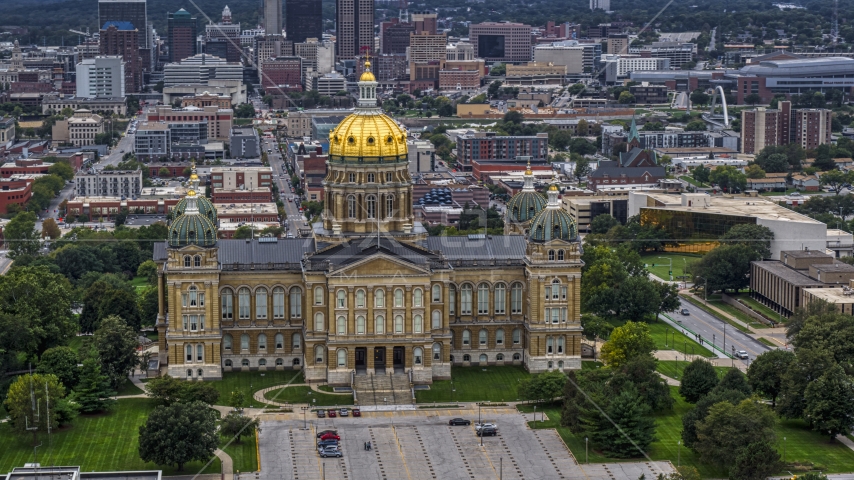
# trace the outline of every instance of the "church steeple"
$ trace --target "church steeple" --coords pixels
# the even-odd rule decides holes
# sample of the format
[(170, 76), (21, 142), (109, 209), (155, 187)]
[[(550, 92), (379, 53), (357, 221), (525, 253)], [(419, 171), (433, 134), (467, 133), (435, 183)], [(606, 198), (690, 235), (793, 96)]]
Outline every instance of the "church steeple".
[(629, 148), (638, 147), (640, 146), (639, 135), (636, 123), (633, 115), (628, 136), (627, 141)]

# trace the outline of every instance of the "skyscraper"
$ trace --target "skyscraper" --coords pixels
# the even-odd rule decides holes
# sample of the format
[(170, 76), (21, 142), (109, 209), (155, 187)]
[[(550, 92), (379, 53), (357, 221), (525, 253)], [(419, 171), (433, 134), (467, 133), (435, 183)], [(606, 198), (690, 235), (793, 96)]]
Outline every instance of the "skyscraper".
[(336, 0), (336, 57), (342, 59), (351, 59), (359, 56), (365, 50), (374, 51), (374, 0)]
[(98, 25), (102, 26), (109, 21), (127, 22), (131, 23), (138, 31), (138, 44), (140, 49), (146, 49), (151, 47), (148, 34), (148, 27), (146, 5), (146, 0), (99, 0), (98, 4), (99, 14), (99, 20)]
[(183, 8), (174, 13), (168, 13), (168, 24), (169, 62), (177, 62), (197, 54), (196, 40), (198, 29), (197, 19)]
[(321, 0), (286, 0), (286, 27), (287, 39), (295, 43), (300, 43), (304, 42), (309, 38), (322, 38), (323, 27), (322, 12), (322, 4)]
[(282, 0), (264, 0), (264, 21), (263, 25), (265, 30), (265, 35), (281, 35), (283, 30), (282, 11)]
[(140, 52), (138, 44), (138, 29), (128, 22), (121, 22), (111, 21), (102, 25), (99, 38), (99, 50), (101, 55), (110, 56), (121, 56), (125, 64), (124, 70), (125, 78), (125, 93), (134, 93), (139, 92), (142, 85), (142, 73)]

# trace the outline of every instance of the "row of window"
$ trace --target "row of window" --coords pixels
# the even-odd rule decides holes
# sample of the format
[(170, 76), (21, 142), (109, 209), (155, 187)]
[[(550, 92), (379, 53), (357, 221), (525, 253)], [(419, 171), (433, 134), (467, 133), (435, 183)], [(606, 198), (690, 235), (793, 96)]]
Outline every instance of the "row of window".
[[(486, 354), (479, 354), (479, 363), (488, 363), (490, 357)], [(495, 356), (495, 361), (505, 361), (505, 354), (500, 353)], [(521, 361), (521, 354), (515, 352), (512, 356), (512, 361)], [(462, 358), (462, 362), (471, 362), (471, 355), (465, 353)], [(454, 363), (454, 356), (451, 356), (451, 362)], [(560, 362), (562, 368), (563, 361)]]
[[(367, 218), (377, 218), (377, 196), (373, 195), (369, 195), (365, 197), (365, 204), (363, 208)], [(357, 201), (355, 195), (348, 195), (347, 200), (348, 218), (357, 218), (358, 209), (357, 208)], [(386, 194), (385, 199), (385, 217), (389, 218), (394, 216), (394, 196)], [(350, 174), (352, 178), (354, 174)]]
[[(240, 335), (240, 352), (244, 353), (248, 353), (250, 349), (250, 336), (244, 333)], [(257, 352), (263, 352), (267, 350), (267, 335), (262, 333), (257, 336)], [(226, 352), (232, 352), (234, 340), (231, 334), (224, 334), (222, 343), (223, 347)], [(284, 336), (281, 332), (274, 335), (274, 349), (281, 352), (284, 348)], [(292, 337), (292, 350), (298, 350), (301, 348), (301, 333), (294, 333)]]
[[(385, 316), (381, 315), (377, 315), (374, 319), (373, 331), (368, 333), (366, 318), (362, 315), (356, 316), (355, 329), (355, 333), (359, 335), (369, 333), (377, 334), (377, 335), (389, 333), (400, 334), (404, 334), (404, 319), (403, 315), (395, 315), (393, 322), (392, 329), (387, 328)], [(349, 334), (347, 317), (343, 315), (339, 315), (336, 319), (334, 334), (343, 335)], [(412, 317), (411, 327), (410, 332), (417, 334), (423, 333), (425, 326), (421, 315), (417, 314)], [(316, 312), (315, 317), (314, 330), (318, 332), (325, 332), (324, 314), (320, 312)], [(437, 310), (432, 313), (431, 329), (442, 329), (441, 312)]]
[[(281, 287), (277, 287), (272, 290), (272, 315), (274, 319), (285, 319), (285, 290)], [(243, 287), (238, 290), (238, 319), (251, 319), (251, 294), (249, 288)], [(255, 318), (264, 319), (268, 317), (267, 305), (268, 295), (266, 288), (261, 287), (255, 290)], [(295, 287), (290, 290), (289, 298), (290, 312), (290, 318), (295, 319), (302, 317), (302, 291), (299, 287)], [(222, 319), (229, 320), (234, 319), (234, 292), (229, 288), (222, 290)]]
[[(478, 333), (478, 342), (479, 346), (488, 346), (489, 338), (489, 333), (487, 329), (481, 329)], [(495, 346), (501, 346), (505, 345), (505, 333), (504, 329), (500, 328), (495, 331)], [(521, 329), (517, 328), (512, 330), (511, 338), (513, 346), (521, 344)], [(471, 331), (467, 329), (462, 331), (462, 347), (471, 346)], [(453, 344), (453, 331), (451, 343)]]
[[(262, 358), (258, 360), (258, 367), (267, 367), (267, 360)], [(250, 367), (250, 359), (241, 359), (241, 367)], [(277, 358), (275, 361), (275, 366), (280, 367), (284, 366), (284, 360), (281, 358)], [(235, 365), (231, 359), (227, 359), (223, 362), (225, 367), (232, 367)], [(292, 366), (300, 366), (300, 361), (297, 357), (292, 360)], [(188, 370), (188, 376), (192, 375), (191, 374), (191, 370)], [(199, 370), (199, 374), (201, 377), (201, 370)]]

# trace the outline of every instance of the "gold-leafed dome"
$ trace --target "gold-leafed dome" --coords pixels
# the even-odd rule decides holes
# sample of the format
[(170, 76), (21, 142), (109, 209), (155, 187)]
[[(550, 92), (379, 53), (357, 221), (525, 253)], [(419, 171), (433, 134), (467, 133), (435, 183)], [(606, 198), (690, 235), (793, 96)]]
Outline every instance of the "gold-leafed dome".
[(367, 114), (359, 112), (347, 116), (329, 135), (329, 156), (334, 157), (352, 157), (353, 162), (365, 157), (374, 158), (383, 157), (390, 161), (398, 157), (408, 155), (408, 150), (406, 140), (406, 132), (391, 118), (378, 111), (374, 114)]
[(364, 66), (365, 70), (360, 77), (359, 82), (375, 82), (376, 80), (370, 69), (371, 65), (371, 61), (365, 61)]

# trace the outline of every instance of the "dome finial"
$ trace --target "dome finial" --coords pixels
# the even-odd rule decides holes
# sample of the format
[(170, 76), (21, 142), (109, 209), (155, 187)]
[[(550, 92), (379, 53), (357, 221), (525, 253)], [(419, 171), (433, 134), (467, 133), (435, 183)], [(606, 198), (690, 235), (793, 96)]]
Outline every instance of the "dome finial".
[(553, 172), (552, 182), (548, 190), (548, 197), (547, 208), (560, 208), (560, 204), (558, 200), (559, 190), (557, 177), (556, 172)]
[(523, 187), (522, 191), (529, 192), (535, 192), (534, 185), (534, 178), (530, 163), (530, 157), (528, 157), (527, 162), (527, 169), (525, 170), (523, 179), (524, 179)]

